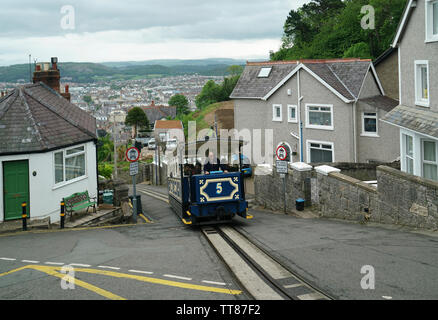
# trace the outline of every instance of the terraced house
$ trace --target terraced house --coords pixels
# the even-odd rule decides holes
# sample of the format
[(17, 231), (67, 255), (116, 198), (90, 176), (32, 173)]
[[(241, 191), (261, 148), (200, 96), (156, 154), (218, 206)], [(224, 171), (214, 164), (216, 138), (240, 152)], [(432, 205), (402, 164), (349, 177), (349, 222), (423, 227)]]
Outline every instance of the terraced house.
[[(335, 59), (331, 60), (312, 60), (269, 62), (248, 62), (242, 75), (231, 96), (235, 103), (235, 126), (236, 130), (249, 129), (273, 129), (274, 150), (281, 145), (285, 145), (291, 155), (288, 160), (292, 162), (300, 161), (309, 163), (332, 162), (364, 162), (379, 161), (390, 162), (396, 160), (399, 155), (399, 142), (397, 129), (385, 123), (378, 122), (381, 117), (398, 105), (398, 101), (385, 96), (385, 93), (371, 60), (353, 59)], [(261, 151), (265, 148), (263, 143)]]
[(393, 125), (399, 129), (401, 164), (402, 171), (429, 179), (438, 181), (438, 37), (438, 0), (409, 0), (391, 48), (398, 52), (398, 65), (400, 77), (399, 82), (399, 105), (385, 116), (382, 120)]

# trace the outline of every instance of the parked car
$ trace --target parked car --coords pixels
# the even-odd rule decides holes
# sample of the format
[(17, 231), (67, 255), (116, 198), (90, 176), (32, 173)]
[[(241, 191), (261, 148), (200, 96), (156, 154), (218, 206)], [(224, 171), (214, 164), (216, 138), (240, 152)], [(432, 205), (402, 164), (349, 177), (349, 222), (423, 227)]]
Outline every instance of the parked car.
[(170, 139), (172, 140), (168, 140), (166, 144), (166, 150), (168, 151), (172, 151), (176, 149), (177, 147), (177, 140), (175, 139)]
[(148, 142), (148, 150), (155, 150), (156, 148), (156, 143), (155, 138), (151, 138)]
[[(241, 154), (242, 164), (242, 172), (243, 172), (245, 177), (251, 177), (252, 175), (252, 169), (250, 160), (246, 156), (242, 155)], [(234, 165), (238, 165), (239, 163), (239, 159), (238, 161), (239, 155), (237, 154), (233, 154), (231, 157), (231, 163)]]
[(144, 147), (148, 146), (148, 144), (151, 138), (147, 137), (141, 137), (143, 138), (138, 137), (134, 140), (142, 144), (143, 148)]

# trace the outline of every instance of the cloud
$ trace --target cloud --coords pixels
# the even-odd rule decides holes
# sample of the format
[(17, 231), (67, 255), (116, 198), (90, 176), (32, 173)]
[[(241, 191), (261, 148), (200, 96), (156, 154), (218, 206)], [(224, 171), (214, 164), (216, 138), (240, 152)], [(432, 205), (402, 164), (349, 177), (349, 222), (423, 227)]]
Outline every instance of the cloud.
[[(290, 10), (298, 7), (310, 0), (224, 0), (220, 1), (196, 0), (167, 0), (159, 1), (123, 0), (78, 0), (74, 1), (56, 0), (2, 0), (2, 10), (0, 10), (0, 65), (17, 59), (19, 55), (26, 56), (30, 52), (37, 54), (58, 51), (65, 51), (69, 57), (74, 52), (83, 58), (83, 51), (95, 54), (86, 61), (91, 61), (95, 56), (100, 56), (102, 62), (106, 57), (121, 56), (117, 52), (126, 52), (126, 47), (135, 51), (127, 54), (125, 60), (141, 51), (149, 53), (148, 48), (167, 50), (168, 51), (156, 51), (157, 57), (168, 56), (170, 50), (174, 50), (172, 58), (180, 53), (176, 43), (192, 50), (192, 56), (199, 56), (199, 52), (206, 54), (205, 48), (211, 48), (208, 55), (213, 56), (213, 50), (219, 51), (218, 43), (229, 45), (235, 51), (224, 49), (224, 53), (230, 51), (234, 52), (234, 56), (244, 56), (250, 46), (256, 52), (268, 49), (276, 50), (282, 34), (284, 22)], [(74, 10), (75, 30), (62, 29), (61, 21), (65, 21), (67, 12), (61, 13), (61, 8), (70, 4)], [(254, 44), (265, 44), (259, 50)], [(215, 57), (224, 56), (218, 53)]]

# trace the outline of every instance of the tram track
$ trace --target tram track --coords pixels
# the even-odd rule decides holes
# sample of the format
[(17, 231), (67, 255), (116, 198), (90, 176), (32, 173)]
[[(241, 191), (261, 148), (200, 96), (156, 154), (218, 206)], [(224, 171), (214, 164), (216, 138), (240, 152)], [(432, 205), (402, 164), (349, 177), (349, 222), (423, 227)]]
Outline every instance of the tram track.
[[(328, 294), (323, 292), (298, 275), (293, 271), (259, 245), (250, 239), (238, 229), (231, 225), (219, 226), (203, 226), (199, 227), (202, 233), (217, 254), (225, 263), (247, 294), (256, 300), (332, 300), (333, 298)], [(154, 191), (142, 189), (141, 192), (156, 199), (169, 203), (165, 194)]]

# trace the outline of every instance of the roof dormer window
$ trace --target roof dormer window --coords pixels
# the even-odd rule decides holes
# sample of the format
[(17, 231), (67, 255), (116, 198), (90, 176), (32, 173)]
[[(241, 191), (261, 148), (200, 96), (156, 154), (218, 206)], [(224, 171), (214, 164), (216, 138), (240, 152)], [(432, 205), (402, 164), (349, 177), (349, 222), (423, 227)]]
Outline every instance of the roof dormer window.
[(264, 67), (266, 68), (261, 68), (260, 72), (259, 73), (258, 78), (265, 78), (269, 77), (270, 73), (271, 73), (272, 67)]

